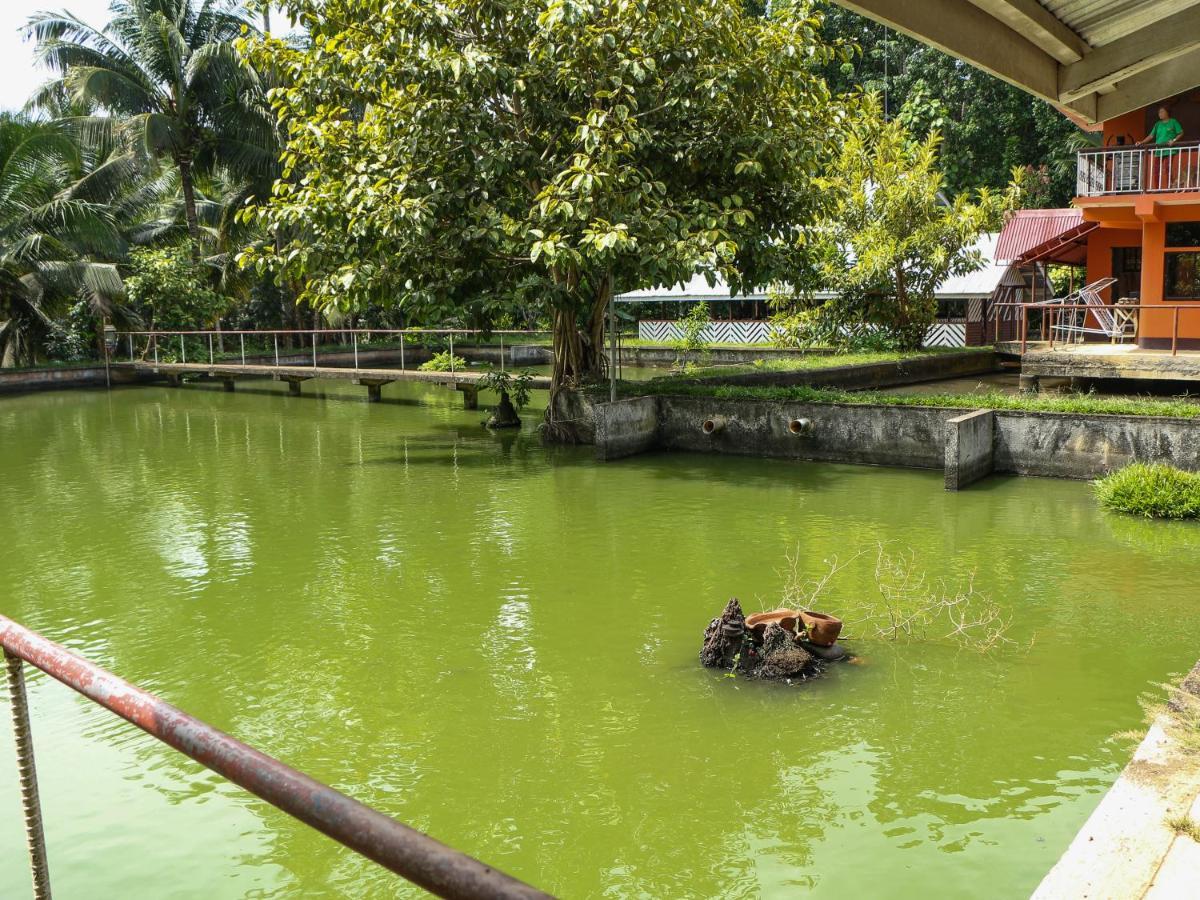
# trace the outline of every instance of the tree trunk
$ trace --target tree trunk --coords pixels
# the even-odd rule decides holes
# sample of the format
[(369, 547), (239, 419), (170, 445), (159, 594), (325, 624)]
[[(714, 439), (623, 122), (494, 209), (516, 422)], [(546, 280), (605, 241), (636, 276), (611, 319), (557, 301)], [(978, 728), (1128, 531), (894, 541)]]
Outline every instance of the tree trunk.
[[(583, 382), (604, 380), (607, 370), (607, 359), (604, 353), (605, 316), (612, 296), (610, 275), (604, 274), (583, 311), (578, 306), (554, 310), (552, 321), (554, 362), (551, 391), (556, 394), (563, 387)], [(587, 317), (583, 327), (579, 327), (579, 313), (585, 311)]]
[(196, 207), (192, 167), (192, 161), (190, 155), (180, 155), (176, 160), (180, 175), (185, 211), (185, 217), (191, 244), (191, 255), (194, 262), (200, 262), (200, 232)]
[(493, 429), (517, 427), (521, 427), (521, 420), (506, 390), (501, 390), (498, 404), (494, 409), (492, 415), (486, 422), (486, 426)]
[(904, 271), (902, 267), (896, 267), (896, 299), (898, 310), (898, 314), (900, 349), (913, 351), (919, 350), (924, 338), (925, 322), (914, 322)]

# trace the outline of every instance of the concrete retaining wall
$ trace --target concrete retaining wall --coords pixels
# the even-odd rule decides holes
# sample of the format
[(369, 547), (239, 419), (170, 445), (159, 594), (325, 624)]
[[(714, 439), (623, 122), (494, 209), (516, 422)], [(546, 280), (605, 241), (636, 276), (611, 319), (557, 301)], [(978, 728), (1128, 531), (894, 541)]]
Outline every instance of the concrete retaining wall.
[[(990, 349), (940, 354), (898, 361), (832, 366), (826, 368), (796, 371), (759, 371), (737, 374), (726, 374), (689, 379), (686, 383), (749, 386), (792, 386), (835, 387), (853, 390), (877, 389), (941, 379), (986, 374), (999, 371), (999, 359)], [(801, 351), (781, 349), (744, 350), (720, 349), (688, 353), (668, 348), (631, 348), (622, 351), (623, 362), (628, 365), (671, 365), (680, 360), (706, 365), (748, 365), (760, 359), (830, 356), (831, 351)]]
[(992, 472), (994, 467), (994, 448), (995, 418), (992, 410), (979, 410), (964, 415), (949, 419), (946, 424), (944, 460), (945, 486), (947, 490), (957, 491), (984, 477)]
[(967, 351), (895, 361), (839, 366), (806, 371), (784, 372), (765, 371), (694, 379), (692, 383), (744, 386), (792, 386), (833, 387), (851, 390), (865, 390), (899, 386), (927, 381), (992, 373), (999, 370), (999, 362), (996, 353), (989, 351)]
[[(1200, 420), (1141, 417), (981, 411), (881, 405), (826, 404), (665, 396), (644, 399), (634, 419), (627, 413), (601, 413), (610, 404), (596, 403), (578, 394), (560, 393), (560, 414), (578, 424), (577, 441), (597, 444), (597, 458), (611, 459), (652, 448), (937, 469), (945, 470), (948, 489), (962, 488), (990, 472), (1086, 479), (1098, 477), (1134, 461), (1158, 461), (1200, 472)], [(657, 429), (651, 438), (648, 434), (651, 402), (656, 406)], [(713, 433), (705, 434), (703, 422), (713, 421)]]
[(1100, 476), (1135, 461), (1168, 463), (1187, 470), (1200, 471), (1200, 421), (1174, 418), (1009, 412), (996, 412), (995, 467), (998, 471), (1072, 478), (1091, 478)]
[[(960, 411), (877, 406), (833, 405), (767, 401), (723, 401), (704, 398), (660, 397), (657, 447), (693, 451), (929, 468), (942, 467), (945, 423)], [(723, 425), (711, 434), (704, 434), (701, 424), (707, 419), (723, 419)], [(805, 422), (794, 434), (792, 422)]]
[(749, 365), (760, 359), (782, 359), (800, 356), (830, 356), (835, 351), (822, 349), (800, 350), (774, 347), (748, 348), (715, 347), (697, 351), (685, 351), (669, 345), (656, 346), (620, 347), (620, 357), (623, 365), (634, 366), (670, 366), (681, 362), (702, 365)]
[[(65, 389), (106, 386), (106, 377), (104, 365), (88, 367), (63, 367), (23, 370), (0, 370), (0, 393), (10, 393), (54, 389)], [(113, 369), (111, 373), (113, 385), (134, 383), (140, 380), (136, 373), (122, 370)]]
[(658, 419), (659, 405), (654, 397), (641, 397), (596, 405), (594, 412), (594, 438), (597, 459), (608, 460), (638, 454), (653, 448), (658, 441), (659, 423)]

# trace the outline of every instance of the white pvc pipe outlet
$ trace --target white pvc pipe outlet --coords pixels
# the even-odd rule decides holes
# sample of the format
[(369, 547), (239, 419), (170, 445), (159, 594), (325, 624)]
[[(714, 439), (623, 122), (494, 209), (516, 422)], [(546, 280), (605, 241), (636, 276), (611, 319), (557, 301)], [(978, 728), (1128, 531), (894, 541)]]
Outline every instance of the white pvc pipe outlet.
[(706, 435), (711, 435), (721, 430), (725, 427), (726, 421), (725, 417), (715, 416), (704, 419), (701, 426), (702, 432)]
[(788, 428), (789, 432), (794, 435), (801, 435), (807, 432), (811, 427), (811, 420), (803, 418), (789, 420)]

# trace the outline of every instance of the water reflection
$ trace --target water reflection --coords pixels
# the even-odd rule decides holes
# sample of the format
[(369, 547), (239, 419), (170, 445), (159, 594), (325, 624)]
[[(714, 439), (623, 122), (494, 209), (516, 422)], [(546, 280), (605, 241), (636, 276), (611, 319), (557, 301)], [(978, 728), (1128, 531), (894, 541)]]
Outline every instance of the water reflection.
[[(892, 896), (972, 895), (984, 877), (998, 895), (1026, 893), (1055, 859), (1117, 769), (1123, 753), (1107, 736), (1136, 724), (1141, 686), (1189, 666), (1200, 631), (1190, 600), (1200, 563), (1185, 553), (1195, 529), (1155, 529), (1098, 513), (1085, 484), (998, 478), (951, 496), (935, 473), (663, 454), (597, 466), (587, 448), (541, 448), (529, 414), (523, 431), (493, 436), (447, 390), (395, 386), (395, 404), (367, 404), (348, 386), (323, 389), (327, 401), (290, 398), (266, 383), (254, 392), (149, 389), (5, 399), (0, 406), (0, 589), (12, 613), (222, 728), (443, 839), (564, 895), (872, 895), (884, 879)], [(161, 863), (191, 851), (187, 883), (208, 896), (407, 896), (391, 879), (41, 679), (34, 690), (45, 790), (56, 794), (50, 842), (82, 849), (55, 869), (66, 890), (94, 894), (87, 855), (119, 831), (127, 856), (105, 855), (105, 887), (135, 878), (156, 896), (178, 888)], [(700, 670), (694, 661), (703, 625), (730, 595), (757, 609), (777, 605), (783, 554), (796, 548), (811, 569), (881, 541), (917, 546), (926, 570), (953, 579), (975, 572), (977, 584), (1015, 615), (1014, 638), (1031, 649), (987, 659), (949, 647), (862, 646), (866, 664), (798, 688), (747, 683)], [(0, 895), (24, 891), (21, 835), (11, 822), (0, 831)], [(831, 610), (872, 588), (870, 555), (828, 593)], [(1156, 647), (1113, 646), (1112, 634), (1135, 612), (1159, 637)], [(11, 772), (0, 771), (0, 787), (16, 797)], [(93, 761), (105, 775), (80, 784)]]

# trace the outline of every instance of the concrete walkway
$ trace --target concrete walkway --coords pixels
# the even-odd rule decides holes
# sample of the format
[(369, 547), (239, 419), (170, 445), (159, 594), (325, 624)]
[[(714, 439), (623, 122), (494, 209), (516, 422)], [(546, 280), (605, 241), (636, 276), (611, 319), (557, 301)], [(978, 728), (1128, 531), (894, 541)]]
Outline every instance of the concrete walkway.
[[(1169, 722), (1161, 719), (1152, 726), (1129, 763), (1069, 847), (1033, 894), (1034, 900), (1140, 900), (1162, 900), (1200, 897), (1200, 844), (1189, 835), (1178, 833), (1167, 824), (1169, 820), (1189, 816), (1200, 826), (1200, 755), (1181, 746), (1171, 733)], [(1200, 698), (1200, 663), (1183, 682), (1183, 689)]]

